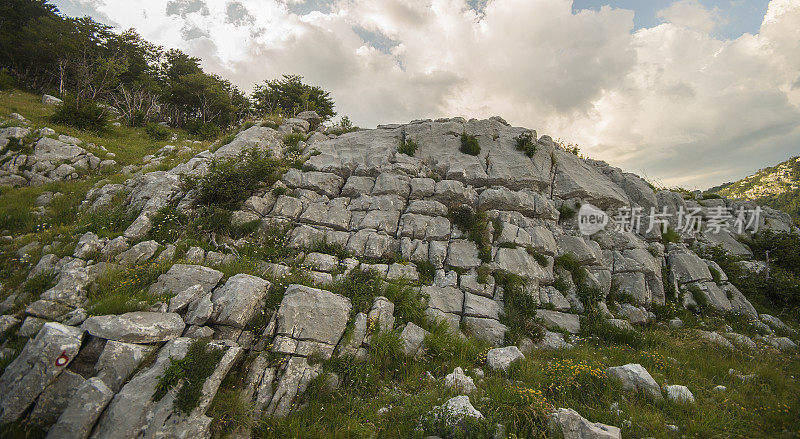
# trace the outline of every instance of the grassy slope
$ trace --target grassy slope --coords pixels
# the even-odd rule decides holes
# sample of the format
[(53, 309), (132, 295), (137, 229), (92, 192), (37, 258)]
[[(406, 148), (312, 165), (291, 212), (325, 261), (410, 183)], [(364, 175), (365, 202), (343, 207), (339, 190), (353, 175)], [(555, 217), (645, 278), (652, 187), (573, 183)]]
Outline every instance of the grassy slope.
[[(743, 179), (711, 190), (725, 196), (735, 198), (747, 198), (755, 200), (765, 205), (788, 212), (796, 222), (800, 223), (800, 189), (790, 187), (800, 185), (800, 162), (797, 161), (797, 157), (793, 157), (788, 160), (772, 167), (763, 169), (754, 174)], [(747, 192), (767, 185), (766, 180), (773, 177), (778, 169), (790, 169), (790, 176), (788, 181), (780, 184), (773, 184), (772, 187), (776, 188), (776, 192), (768, 195), (758, 196), (748, 196)]]
[[(490, 425), (503, 424), (514, 437), (548, 437), (543, 408), (549, 406), (573, 408), (590, 420), (622, 427), (624, 437), (677, 438), (668, 428), (668, 424), (678, 425), (683, 437), (724, 438), (755, 438), (796, 437), (800, 432), (800, 384), (796, 381), (800, 368), (796, 354), (747, 355), (739, 352), (733, 353), (701, 341), (688, 329), (664, 329), (652, 327), (643, 331), (646, 343), (638, 348), (599, 341), (581, 343), (576, 349), (564, 351), (535, 351), (508, 373), (492, 373), (483, 365), (481, 356), (462, 355), (459, 359), (427, 358), (425, 368), (414, 362), (398, 364), (392, 379), (384, 379), (374, 387), (345, 386), (334, 392), (326, 391), (321, 379), (314, 383), (303, 399), (302, 409), (283, 420), (265, 420), (256, 429), (257, 437), (422, 437), (416, 429), (420, 419), (434, 407), (458, 394), (441, 386), (443, 375), (457, 365), (467, 370), (482, 366), (487, 377), (475, 381), (479, 390), (470, 397), (473, 405), (487, 417)], [(659, 384), (682, 384), (690, 388), (697, 401), (695, 405), (651, 401), (640, 395), (623, 391), (602, 375), (605, 368), (629, 363), (641, 363)], [(743, 381), (729, 374), (729, 368), (757, 376), (753, 380)], [(430, 381), (425, 378), (425, 370), (433, 370), (438, 380)], [(352, 379), (356, 382), (369, 381), (360, 370)], [(391, 408), (384, 416), (377, 413), (383, 406)], [(726, 392), (713, 391), (717, 385), (727, 386)], [(620, 414), (611, 408), (614, 402), (619, 403)]]

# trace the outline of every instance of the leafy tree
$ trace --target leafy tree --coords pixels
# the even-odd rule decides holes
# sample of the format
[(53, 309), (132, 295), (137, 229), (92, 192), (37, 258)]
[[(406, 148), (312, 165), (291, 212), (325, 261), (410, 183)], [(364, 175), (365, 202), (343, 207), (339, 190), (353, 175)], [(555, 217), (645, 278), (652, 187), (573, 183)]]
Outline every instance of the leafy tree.
[(267, 80), (262, 84), (256, 86), (252, 95), (256, 111), (261, 114), (278, 114), (291, 117), (303, 111), (315, 111), (324, 120), (328, 120), (336, 114), (334, 110), (334, 102), (330, 97), (330, 93), (317, 86), (312, 86), (302, 82), (303, 77), (296, 75), (283, 75), (282, 79)]

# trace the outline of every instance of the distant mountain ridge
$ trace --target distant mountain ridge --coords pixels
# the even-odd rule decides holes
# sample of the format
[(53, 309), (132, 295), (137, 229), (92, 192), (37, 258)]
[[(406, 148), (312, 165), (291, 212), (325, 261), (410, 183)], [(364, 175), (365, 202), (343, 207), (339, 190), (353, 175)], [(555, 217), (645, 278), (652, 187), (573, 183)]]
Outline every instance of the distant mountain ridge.
[(758, 201), (759, 203), (788, 212), (796, 222), (800, 222), (800, 156), (795, 156), (775, 166), (763, 169), (738, 181), (724, 184), (708, 190), (730, 198), (740, 198)]

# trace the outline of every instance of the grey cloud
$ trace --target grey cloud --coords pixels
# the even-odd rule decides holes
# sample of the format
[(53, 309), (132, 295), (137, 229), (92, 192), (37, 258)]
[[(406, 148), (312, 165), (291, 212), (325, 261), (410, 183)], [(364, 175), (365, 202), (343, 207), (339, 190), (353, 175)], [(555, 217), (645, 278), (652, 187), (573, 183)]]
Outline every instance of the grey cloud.
[(239, 26), (253, 23), (255, 19), (241, 2), (237, 1), (233, 1), (226, 4), (226, 22)]
[(179, 16), (183, 18), (190, 14), (199, 13), (204, 16), (210, 15), (208, 7), (203, 0), (171, 0), (167, 2), (165, 11), (168, 16)]
[(191, 27), (184, 27), (181, 31), (183, 38), (188, 41), (203, 37), (208, 37), (210, 36), (208, 32), (195, 26)]

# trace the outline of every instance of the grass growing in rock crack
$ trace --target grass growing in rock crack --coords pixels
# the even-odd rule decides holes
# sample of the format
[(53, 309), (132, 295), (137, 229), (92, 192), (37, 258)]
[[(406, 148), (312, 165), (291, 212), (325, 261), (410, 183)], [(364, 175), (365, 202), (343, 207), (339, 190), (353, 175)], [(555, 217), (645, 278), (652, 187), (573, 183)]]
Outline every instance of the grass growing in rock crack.
[(449, 209), (448, 214), (450, 221), (468, 235), (469, 239), (475, 243), (477, 247), (481, 261), (487, 263), (491, 261), (491, 235), (489, 229), (489, 220), (483, 210), (474, 211), (468, 206), (463, 205), (459, 207)]
[(497, 285), (503, 288), (504, 300), (504, 313), (501, 317), (501, 322), (507, 326), (506, 340), (507, 344), (515, 344), (525, 337), (535, 341), (541, 340), (543, 333), (543, 329), (536, 321), (536, 311), (538, 303), (525, 289), (526, 280), (518, 275), (501, 271), (495, 271), (494, 276)]
[(180, 384), (174, 400), (174, 409), (189, 415), (198, 405), (202, 392), (202, 388), (207, 379), (213, 372), (224, 354), (224, 349), (209, 345), (208, 340), (198, 339), (191, 343), (183, 359), (170, 358), (170, 363), (157, 383), (153, 397), (153, 401), (159, 401), (172, 389)]

